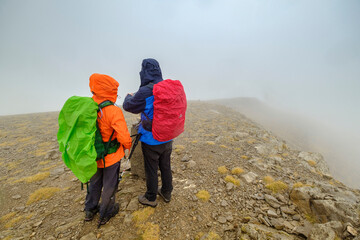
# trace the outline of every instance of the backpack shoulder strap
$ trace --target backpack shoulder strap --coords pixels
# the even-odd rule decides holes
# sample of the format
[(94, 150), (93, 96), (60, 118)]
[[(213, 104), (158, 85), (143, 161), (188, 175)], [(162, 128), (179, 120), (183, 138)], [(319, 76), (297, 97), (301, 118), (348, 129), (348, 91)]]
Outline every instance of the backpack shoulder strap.
[(145, 86), (151, 89), (153, 89), (153, 88), (155, 84), (152, 82), (151, 82)]
[(99, 107), (99, 109), (101, 109), (110, 105), (114, 105), (114, 103), (109, 100), (107, 100), (103, 102), (98, 105)]

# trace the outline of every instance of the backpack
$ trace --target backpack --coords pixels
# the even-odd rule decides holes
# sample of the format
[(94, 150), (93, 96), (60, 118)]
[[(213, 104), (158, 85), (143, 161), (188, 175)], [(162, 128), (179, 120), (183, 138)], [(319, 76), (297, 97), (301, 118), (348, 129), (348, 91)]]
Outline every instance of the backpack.
[[(57, 139), (59, 144), (59, 151), (62, 152), (62, 157), (66, 166), (69, 167), (76, 177), (83, 183), (87, 183), (96, 172), (97, 170), (97, 164), (95, 160), (104, 159), (106, 155), (115, 152), (121, 144), (116, 141), (103, 142), (100, 131), (97, 124), (98, 113), (102, 108), (113, 104), (112, 102), (106, 101), (98, 105), (91, 97), (85, 97), (73, 96), (68, 99), (61, 110), (58, 118), (59, 128), (57, 135)], [(113, 132), (109, 140), (113, 137), (114, 131)]]
[(154, 139), (163, 142), (168, 141), (175, 138), (181, 134), (184, 130), (185, 118), (185, 114), (187, 106), (187, 102), (186, 97), (183, 86), (179, 80), (166, 79), (156, 84), (151, 83), (146, 85), (153, 90), (154, 100), (153, 104), (154, 108), (151, 131), (153, 135)]

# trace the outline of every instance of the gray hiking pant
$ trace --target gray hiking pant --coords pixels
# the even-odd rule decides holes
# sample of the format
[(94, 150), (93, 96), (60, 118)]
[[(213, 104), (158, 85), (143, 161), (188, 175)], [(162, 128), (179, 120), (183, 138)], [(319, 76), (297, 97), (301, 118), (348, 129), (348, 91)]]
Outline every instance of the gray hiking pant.
[(117, 190), (118, 186), (118, 182), (120, 166), (120, 162), (119, 162), (109, 167), (103, 168), (98, 168), (96, 173), (90, 180), (89, 188), (89, 192), (86, 197), (85, 206), (85, 211), (91, 211), (97, 208), (99, 203), (100, 198), (101, 196), (100, 213), (101, 218), (108, 216), (113, 212), (115, 201), (115, 194)]

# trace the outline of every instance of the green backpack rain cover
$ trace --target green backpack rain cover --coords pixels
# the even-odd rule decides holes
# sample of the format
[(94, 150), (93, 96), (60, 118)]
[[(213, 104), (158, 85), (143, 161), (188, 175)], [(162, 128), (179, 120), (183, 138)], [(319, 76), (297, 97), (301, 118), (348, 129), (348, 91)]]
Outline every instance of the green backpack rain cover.
[(97, 170), (97, 162), (96, 164), (97, 153), (94, 145), (95, 139), (95, 133), (97, 129), (97, 115), (98, 105), (91, 97), (85, 97), (73, 96), (68, 99), (61, 110), (58, 118), (59, 128), (57, 135), (59, 146), (59, 151), (62, 152), (62, 157), (66, 165), (82, 183), (88, 182)]

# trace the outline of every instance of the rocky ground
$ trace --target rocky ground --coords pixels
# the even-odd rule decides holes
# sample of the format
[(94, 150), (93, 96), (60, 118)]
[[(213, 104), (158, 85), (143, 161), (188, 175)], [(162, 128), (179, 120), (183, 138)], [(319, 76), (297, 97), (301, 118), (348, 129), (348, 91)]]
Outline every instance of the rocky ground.
[[(160, 197), (156, 208), (144, 207), (137, 202), (137, 196), (145, 191), (144, 180), (127, 172), (119, 187), (116, 198), (121, 207), (119, 214), (97, 230), (97, 217), (91, 222), (83, 222), (84, 214), (83, 210), (86, 190), (80, 190), (80, 183), (65, 166), (59, 152), (56, 138), (58, 113), (46, 113), (0, 117), (0, 239), (202, 239), (359, 239), (360, 192), (346, 186), (330, 176), (326, 163), (320, 154), (304, 152), (292, 149), (285, 142), (239, 113), (223, 106), (209, 104), (205, 102), (189, 102), (185, 132), (175, 140), (172, 158), (174, 190), (171, 202), (166, 204)], [(136, 121), (137, 115), (124, 114), (130, 127)]]

